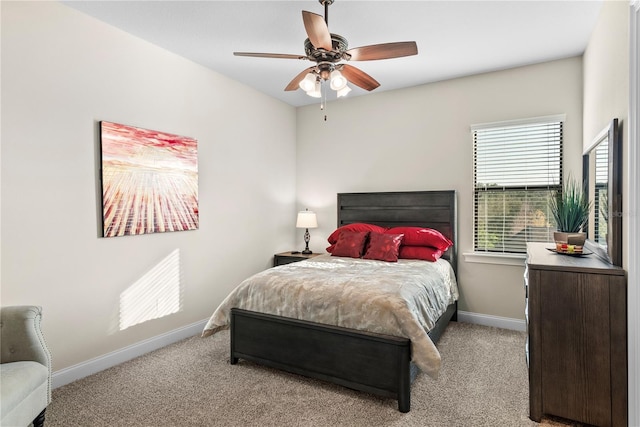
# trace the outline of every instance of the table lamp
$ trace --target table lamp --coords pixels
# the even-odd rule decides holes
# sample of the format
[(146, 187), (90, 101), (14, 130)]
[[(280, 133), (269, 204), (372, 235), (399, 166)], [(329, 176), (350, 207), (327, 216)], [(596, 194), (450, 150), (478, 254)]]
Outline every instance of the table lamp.
[(310, 239), (309, 228), (317, 228), (317, 220), (315, 212), (310, 211), (307, 209), (304, 211), (300, 211), (297, 216), (296, 228), (305, 228), (304, 240), (306, 245), (304, 251), (303, 249), (302, 254), (311, 254), (312, 252), (309, 248), (309, 243)]

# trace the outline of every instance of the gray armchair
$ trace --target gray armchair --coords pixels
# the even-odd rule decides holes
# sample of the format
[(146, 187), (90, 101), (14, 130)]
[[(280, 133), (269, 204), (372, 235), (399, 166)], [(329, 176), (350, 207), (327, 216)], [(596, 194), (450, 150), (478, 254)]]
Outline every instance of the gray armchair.
[(33, 306), (9, 306), (0, 308), (1, 327), (0, 344), (0, 426), (27, 426), (33, 423), (34, 427), (43, 427), (46, 408), (51, 401), (51, 358), (50, 353), (46, 346), (40, 327), (41, 319), (41, 307)]

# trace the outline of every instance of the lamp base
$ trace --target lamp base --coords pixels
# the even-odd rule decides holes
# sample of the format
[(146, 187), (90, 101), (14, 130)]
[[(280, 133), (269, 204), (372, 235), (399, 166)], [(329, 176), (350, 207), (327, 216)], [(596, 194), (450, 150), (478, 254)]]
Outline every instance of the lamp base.
[(309, 232), (308, 227), (305, 231), (304, 237), (305, 245), (305, 249), (300, 253), (305, 254), (311, 254), (312, 252), (309, 248), (310, 235)]

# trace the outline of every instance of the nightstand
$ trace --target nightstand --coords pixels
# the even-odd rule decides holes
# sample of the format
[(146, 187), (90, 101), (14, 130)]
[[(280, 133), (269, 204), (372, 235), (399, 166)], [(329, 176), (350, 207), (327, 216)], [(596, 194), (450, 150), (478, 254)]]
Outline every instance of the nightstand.
[(274, 255), (274, 261), (273, 265), (276, 266), (297, 262), (312, 258), (321, 254), (317, 253), (308, 254), (296, 253), (291, 253), (290, 251), (288, 252), (279, 253)]

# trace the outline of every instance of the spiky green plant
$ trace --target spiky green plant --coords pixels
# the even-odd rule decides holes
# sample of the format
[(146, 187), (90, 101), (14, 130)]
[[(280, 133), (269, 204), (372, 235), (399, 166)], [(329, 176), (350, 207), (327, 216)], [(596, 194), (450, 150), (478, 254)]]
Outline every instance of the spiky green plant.
[(578, 182), (570, 176), (563, 185), (562, 191), (556, 191), (550, 200), (550, 207), (559, 231), (563, 232), (576, 233), (582, 231), (588, 221), (591, 204)]

